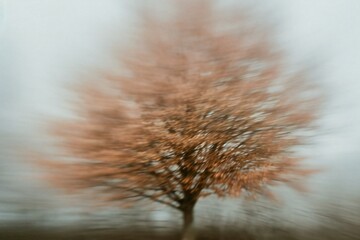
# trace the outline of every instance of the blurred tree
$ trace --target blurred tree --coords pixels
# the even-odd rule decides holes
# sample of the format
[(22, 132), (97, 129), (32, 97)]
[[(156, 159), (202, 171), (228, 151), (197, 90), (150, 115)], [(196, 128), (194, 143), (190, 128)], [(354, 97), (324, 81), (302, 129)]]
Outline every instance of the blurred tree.
[(238, 11), (233, 14), (229, 12), (224, 13), (213, 8), (211, 1), (173, 1), (174, 11), (167, 15), (160, 13), (161, 19), (148, 11), (141, 13), (140, 41), (126, 49), (121, 55), (120, 73), (103, 73), (100, 81), (87, 81), (76, 90), (80, 97), (75, 112), (77, 117), (56, 122), (54, 134), (60, 141), (67, 162), (44, 161), (56, 183), (66, 188), (92, 191), (105, 200), (133, 203), (139, 200), (149, 200), (177, 209), (183, 214), (183, 239), (192, 238), (193, 210), (199, 199), (211, 195), (224, 196), (238, 196), (242, 193), (253, 195), (260, 194), (271, 195), (268, 186), (277, 182), (296, 183), (311, 172), (299, 163), (302, 158), (297, 155), (294, 148), (305, 141), (316, 115), (317, 100), (314, 89), (302, 73), (290, 71), (283, 63), (281, 54), (275, 51), (266, 31), (258, 29)]

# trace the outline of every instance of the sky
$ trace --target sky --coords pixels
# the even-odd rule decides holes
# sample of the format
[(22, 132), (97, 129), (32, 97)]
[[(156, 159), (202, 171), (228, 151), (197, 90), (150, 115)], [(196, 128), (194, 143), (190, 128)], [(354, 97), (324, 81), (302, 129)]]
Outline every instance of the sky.
[[(5, 170), (4, 176), (13, 188), (20, 192), (31, 192), (34, 187), (32, 183), (23, 184), (22, 180), (31, 175), (12, 144), (23, 144), (34, 141), (41, 141), (36, 137), (42, 128), (42, 122), (47, 118), (64, 114), (66, 109), (66, 85), (86, 75), (88, 70), (112, 65), (111, 46), (118, 42), (124, 42), (130, 29), (131, 13), (135, 6), (134, 1), (125, 0), (121, 1), (109, 0), (105, 1), (87, 0), (1, 0), (0, 55), (0, 164)], [(313, 65), (316, 75), (326, 91), (327, 99), (323, 119), (321, 120), (322, 132), (316, 139), (316, 143), (311, 149), (312, 161), (326, 170), (313, 181), (314, 189), (322, 194), (333, 193), (334, 186), (356, 197), (360, 193), (356, 188), (360, 178), (358, 174), (360, 167), (360, 150), (358, 146), (360, 141), (360, 66), (360, 14), (360, 0), (318, 0), (314, 1), (292, 0), (280, 0), (264, 1), (256, 0), (252, 5), (270, 18), (274, 19), (282, 46), (292, 58), (295, 64)]]
[(284, 34), (288, 40), (287, 47), (300, 57), (310, 61), (315, 60), (320, 71), (319, 74), (327, 95), (327, 100), (323, 123), (324, 135), (319, 136), (319, 145), (315, 150), (321, 159), (329, 168), (329, 172), (332, 176), (331, 184), (339, 183), (346, 189), (350, 191), (357, 187), (355, 183), (359, 180), (357, 173), (360, 169), (359, 157), (360, 151), (358, 147), (360, 139), (360, 106), (359, 102), (360, 84), (360, 70), (359, 66), (360, 62), (360, 29), (356, 27), (360, 20), (358, 13), (360, 9), (360, 2), (355, 0), (339, 1), (327, 1), (323, 0), (311, 1), (294, 1), (277, 1), (284, 17)]

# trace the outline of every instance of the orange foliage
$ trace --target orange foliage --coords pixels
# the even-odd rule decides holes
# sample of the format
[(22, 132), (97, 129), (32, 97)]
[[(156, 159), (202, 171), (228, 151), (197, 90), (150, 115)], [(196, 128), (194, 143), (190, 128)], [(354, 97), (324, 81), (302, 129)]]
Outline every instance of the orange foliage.
[(302, 73), (292, 73), (283, 62), (281, 54), (274, 51), (268, 36), (242, 17), (235, 17), (228, 13), (224, 15), (213, 10), (208, 2), (202, 1), (202, 7), (195, 8), (188, 4), (178, 5), (178, 10), (164, 21), (144, 13), (138, 42), (121, 55), (121, 74), (104, 74), (98, 82), (87, 82), (77, 89), (81, 100), (77, 104), (77, 118), (67, 121), (62, 120), (55, 124), (55, 136), (61, 140), (61, 147), (73, 161), (68, 161), (59, 169), (62, 173), (53, 175), (54, 179), (71, 189), (92, 189), (110, 201), (124, 201), (149, 200), (164, 204), (184, 212), (193, 207), (200, 198), (210, 195), (224, 196), (238, 196), (242, 193), (259, 194), (268, 192), (267, 186), (280, 182), (290, 183), (305, 176), (310, 172), (303, 168), (294, 148), (303, 143), (316, 116), (316, 93)]

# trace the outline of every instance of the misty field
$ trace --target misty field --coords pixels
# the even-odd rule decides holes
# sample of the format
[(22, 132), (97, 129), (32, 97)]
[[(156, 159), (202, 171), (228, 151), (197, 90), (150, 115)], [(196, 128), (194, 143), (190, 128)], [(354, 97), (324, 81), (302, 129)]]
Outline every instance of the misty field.
[[(40, 228), (25, 226), (16, 226), (0, 229), (0, 239), (9, 240), (41, 239), (64, 240), (111, 240), (116, 239), (127, 240), (150, 239), (157, 239), (161, 240), (170, 239), (181, 239), (181, 232), (176, 230), (158, 230), (145, 227), (128, 228), (124, 229), (98, 229), (60, 228)], [(287, 240), (307, 239), (312, 240), (327, 240), (336, 239), (340, 240), (351, 239), (360, 239), (360, 226), (350, 225), (340, 228), (335, 224), (324, 227), (315, 227), (312, 229), (302, 229), (274, 227), (258, 227), (246, 230), (241, 228), (229, 227), (220, 229), (216, 227), (209, 226), (197, 230), (197, 239), (202, 240), (261, 240), (266, 239)]]

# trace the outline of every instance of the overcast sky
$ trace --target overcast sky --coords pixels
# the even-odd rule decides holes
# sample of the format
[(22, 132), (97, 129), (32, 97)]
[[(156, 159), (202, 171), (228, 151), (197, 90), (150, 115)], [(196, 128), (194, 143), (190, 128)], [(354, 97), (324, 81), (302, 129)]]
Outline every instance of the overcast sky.
[[(104, 66), (111, 62), (110, 46), (115, 40), (114, 35), (120, 41), (129, 29), (129, 13), (134, 5), (129, 1), (63, 0), (3, 0), (1, 13), (0, 64), (0, 127), (1, 141), (5, 141), (9, 138), (17, 138), (13, 141), (31, 141), (43, 116), (60, 114), (65, 109), (64, 85), (83, 75), (92, 67)], [(328, 186), (336, 184), (352, 191), (359, 179), (360, 162), (360, 103), (360, 0), (317, 0), (313, 1), (295, 0), (283, 0), (259, 1), (255, 3), (275, 18), (284, 47), (294, 56), (297, 62), (309, 63), (317, 67), (317, 74), (324, 85), (328, 96), (326, 116), (323, 121), (323, 131), (312, 151), (314, 160), (328, 168), (327, 172), (322, 174), (317, 180)], [(1, 162), (9, 161), (6, 154), (2, 154)], [(7, 151), (3, 146), (0, 151)]]

